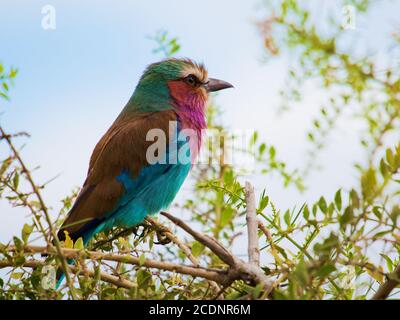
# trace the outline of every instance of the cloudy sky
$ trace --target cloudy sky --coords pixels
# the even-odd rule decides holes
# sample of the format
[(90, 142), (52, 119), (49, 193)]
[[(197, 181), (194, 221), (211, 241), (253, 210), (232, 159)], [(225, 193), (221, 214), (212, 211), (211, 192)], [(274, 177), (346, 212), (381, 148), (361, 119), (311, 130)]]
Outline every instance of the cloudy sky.
[[(42, 182), (59, 175), (44, 192), (45, 197), (56, 213), (60, 199), (84, 181), (90, 154), (95, 144), (115, 118), (131, 95), (144, 67), (162, 57), (152, 52), (156, 45), (148, 38), (160, 30), (167, 30), (179, 39), (182, 49), (179, 54), (205, 63), (211, 76), (224, 79), (234, 84), (235, 89), (218, 94), (217, 101), (224, 111), (223, 122), (233, 129), (256, 129), (267, 142), (275, 145), (281, 158), (292, 168), (303, 166), (307, 148), (306, 131), (318, 107), (323, 95), (310, 86), (305, 88), (303, 106), (281, 116), (276, 113), (279, 103), (278, 91), (283, 85), (290, 56), (263, 62), (264, 54), (260, 37), (253, 23), (264, 12), (261, 0), (241, 1), (237, 0), (205, 1), (125, 1), (120, 0), (110, 1), (39, 1), (1, 0), (0, 13), (0, 59), (5, 65), (18, 67), (19, 73), (12, 90), (10, 102), (0, 101), (0, 122), (9, 132), (26, 131), (32, 134), (21, 154), (32, 167), (41, 166), (33, 175)], [(323, 165), (323, 170), (315, 172), (308, 180), (309, 189), (304, 195), (292, 190), (283, 189), (279, 181), (268, 177), (250, 177), (259, 192), (264, 186), (278, 205), (285, 208), (323, 194), (330, 196), (340, 186), (354, 182), (356, 175), (353, 165), (355, 160), (361, 157), (355, 126), (348, 126), (350, 119), (343, 119), (319, 160)], [(400, 6), (399, 1), (378, 1), (372, 13), (357, 20), (356, 29), (348, 32), (356, 33), (362, 47), (371, 49), (372, 54), (379, 54), (379, 49), (389, 30), (395, 27)], [(23, 224), (25, 217), (23, 211), (12, 209), (0, 201), (0, 241), (7, 241)], [(342, 12), (330, 1), (314, 1), (309, 5), (318, 11), (318, 24), (324, 26), (326, 14), (333, 11)], [(51, 4), (56, 11), (56, 30), (42, 29), (42, 7)]]

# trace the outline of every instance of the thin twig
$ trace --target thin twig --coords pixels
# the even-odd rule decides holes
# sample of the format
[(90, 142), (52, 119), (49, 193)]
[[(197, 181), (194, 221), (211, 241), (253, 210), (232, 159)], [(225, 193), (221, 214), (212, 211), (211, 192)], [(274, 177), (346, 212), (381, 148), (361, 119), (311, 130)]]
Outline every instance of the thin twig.
[(32, 177), (24, 162), (13, 144), (10, 137), (6, 134), (2, 127), (0, 127), (0, 132), (9, 146), (15, 157), (21, 165), (22, 171), (25, 175), (35, 194), (38, 200), (40, 205), (40, 209), (44, 214), (46, 220), (49, 226), (50, 233), (52, 234), (54, 243), (57, 251), (58, 257), (60, 259), (62, 268), (65, 275), (68, 286), (70, 289), (71, 295), (73, 299), (77, 299), (74, 288), (73, 283), (69, 275), (69, 268), (65, 258), (64, 256), (63, 258), (60, 242), (57, 236), (48, 211), (43, 199), (39, 190), (34, 182)]
[(178, 246), (192, 263), (192, 264), (197, 267), (201, 265), (200, 264), (196, 257), (193, 256), (189, 247), (181, 241), (174, 235), (170, 229), (165, 226), (162, 225), (152, 218), (147, 216), (146, 220), (159, 232), (163, 234), (167, 238)]
[(161, 214), (170, 220), (175, 224), (194, 237), (198, 241), (205, 245), (207, 247), (214, 253), (224, 262), (230, 266), (234, 266), (234, 259), (232, 254), (222, 245), (215, 239), (207, 235), (201, 233), (194, 230), (181, 220), (177, 218), (166, 212), (161, 212)]
[[(82, 259), (101, 260), (118, 262), (162, 270), (166, 271), (170, 271), (210, 280), (224, 284), (232, 282), (230, 276), (227, 271), (221, 270), (208, 269), (200, 267), (196, 267), (166, 262), (148, 259), (141, 262), (139, 258), (129, 255), (125, 255), (110, 253), (103, 253), (95, 251), (81, 250), (76, 249), (62, 248), (62, 255), (71, 259)], [(57, 254), (54, 247), (34, 246), (24, 246), (24, 254)], [(10, 252), (18, 250), (13, 246), (7, 248)]]
[(245, 186), (246, 211), (246, 217), (248, 236), (248, 249), (249, 263), (258, 266), (260, 265), (260, 254), (258, 242), (258, 225), (256, 215), (256, 209), (254, 189), (250, 183), (246, 181)]
[(238, 279), (248, 282), (255, 285), (259, 283), (262, 283), (264, 287), (264, 291), (266, 295), (270, 295), (274, 287), (274, 283), (267, 277), (261, 268), (255, 265), (247, 263), (230, 253), (225, 247), (212, 237), (201, 233), (194, 230), (181, 220), (166, 212), (161, 212), (162, 215), (166, 217), (191, 235), (198, 241), (207, 247), (219, 257), (224, 262), (229, 266), (228, 272), (232, 281)]
[[(171, 241), (177, 245), (184, 253), (187, 257), (193, 264), (195, 266), (200, 268), (200, 264), (198, 260), (191, 252), (190, 248), (177, 237), (175, 236), (169, 228), (161, 224), (154, 219), (148, 216), (146, 220), (150, 222), (155, 229), (159, 232), (163, 234)], [(215, 292), (220, 292), (221, 290), (218, 285), (214, 281), (210, 281), (210, 284), (213, 288)], [(217, 297), (218, 298), (222, 295), (218, 293)]]
[[(105, 272), (100, 272), (100, 279), (105, 282), (113, 284), (118, 287), (130, 289), (136, 286), (134, 283), (125, 279), (115, 276), (110, 275)], [(32, 268), (34, 269), (45, 265), (44, 261), (34, 260), (26, 260), (20, 267)], [(95, 277), (95, 272), (92, 270), (87, 270), (83, 271), (76, 266), (70, 266), (71, 273), (78, 274), (83, 273), (91, 278)], [(0, 269), (8, 267), (14, 267), (14, 262), (7, 260), (0, 260)]]

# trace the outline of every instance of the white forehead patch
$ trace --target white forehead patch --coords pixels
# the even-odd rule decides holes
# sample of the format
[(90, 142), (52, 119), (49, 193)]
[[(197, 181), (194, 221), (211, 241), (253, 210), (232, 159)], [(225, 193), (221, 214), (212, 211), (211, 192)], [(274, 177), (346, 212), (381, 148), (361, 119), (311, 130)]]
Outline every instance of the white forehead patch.
[(185, 77), (191, 74), (195, 75), (201, 82), (206, 82), (208, 78), (208, 73), (204, 66), (203, 65), (199, 65), (190, 61), (186, 63), (182, 71), (182, 76)]

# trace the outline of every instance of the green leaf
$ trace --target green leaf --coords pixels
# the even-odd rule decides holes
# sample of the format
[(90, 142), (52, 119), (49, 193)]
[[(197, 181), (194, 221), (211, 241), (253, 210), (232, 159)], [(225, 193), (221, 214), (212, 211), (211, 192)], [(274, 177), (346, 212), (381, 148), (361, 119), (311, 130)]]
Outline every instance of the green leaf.
[(0, 177), (2, 176), (4, 172), (8, 169), (12, 162), (13, 161), (10, 157), (2, 161), (2, 163), (0, 169)]
[(12, 79), (13, 78), (17, 75), (18, 71), (17, 69), (11, 69), (10, 74), (9, 72), (9, 77)]
[(344, 229), (345, 226), (353, 220), (354, 216), (353, 208), (351, 206), (347, 206), (343, 214), (339, 219), (339, 222), (342, 229)]
[(394, 205), (391, 211), (390, 216), (391, 219), (394, 225), (397, 225), (397, 221), (400, 216), (400, 206), (398, 205)]
[(325, 278), (326, 277), (333, 272), (337, 270), (336, 269), (335, 265), (331, 264), (324, 264), (317, 270), (316, 275), (321, 278)]
[(14, 175), (13, 180), (13, 187), (16, 189), (18, 189), (19, 183), (19, 174), (17, 171)]
[(288, 256), (287, 255), (284, 249), (278, 245), (276, 244), (275, 243), (274, 247), (286, 260)]
[(271, 148), (270, 146), (269, 153), (271, 159), (275, 159), (276, 151), (275, 147), (272, 146)]
[(284, 215), (284, 221), (289, 228), (290, 225), (291, 215), (289, 210), (286, 210), (285, 214)]
[(303, 211), (303, 216), (307, 221), (308, 219), (310, 214), (309, 209), (307, 205), (305, 205)]
[(84, 249), (84, 245), (82, 237), (80, 237), (75, 241), (74, 245), (74, 249), (82, 250)]
[(139, 287), (142, 288), (147, 288), (148, 286), (151, 282), (151, 278), (152, 274), (148, 271), (142, 269), (137, 272), (136, 279)]
[(382, 253), (380, 255), (385, 259), (387, 266), (389, 272), (393, 272), (394, 266), (394, 264), (392, 260), (386, 255)]
[(259, 202), (259, 206), (257, 211), (261, 211), (260, 212), (264, 210), (268, 205), (269, 201), (269, 197), (266, 195), (265, 194), (265, 189), (264, 189)]
[(23, 272), (14, 272), (11, 274), (11, 278), (14, 279), (18, 280), (19, 279), (23, 276)]
[(309, 284), (310, 278), (310, 277), (306, 263), (305, 264), (304, 260), (301, 260), (297, 265), (295, 271), (294, 269), (294, 274), (299, 282), (300, 282), (300, 284), (304, 286)]
[(341, 189), (339, 189), (335, 194), (334, 201), (336, 206), (339, 211), (341, 210), (342, 206)]
[(312, 210), (313, 216), (316, 217), (318, 208), (318, 204), (316, 202), (314, 205), (313, 203)]
[(142, 266), (143, 266), (146, 260), (145, 254), (141, 254), (139, 258), (139, 265)]
[(321, 244), (320, 242), (315, 244), (313, 248), (316, 253), (324, 257), (325, 257), (329, 256), (330, 252), (339, 245), (339, 239), (332, 231), (328, 238), (326, 238)]
[(324, 197), (321, 196), (321, 197), (318, 202), (318, 205), (321, 211), (325, 214), (327, 213), (327, 203)]
[(222, 211), (221, 216), (220, 224), (222, 228), (232, 221), (232, 219), (234, 211), (231, 207), (227, 207)]
[(389, 165), (392, 167), (394, 166), (394, 158), (393, 151), (391, 149), (387, 149), (386, 152), (386, 159)]
[(252, 293), (253, 299), (255, 299), (259, 298), (260, 295), (264, 287), (265, 286), (261, 283), (260, 283), (256, 285), (257, 286), (253, 288)]
[(24, 224), (23, 228), (21, 232), (21, 236), (24, 243), (27, 243), (28, 241), (28, 239), (33, 230), (34, 227), (28, 224)]
[(384, 160), (385, 159), (381, 159), (379, 168), (381, 173), (383, 177), (387, 177), (388, 176), (390, 172), (390, 168), (386, 163)]
[(371, 202), (376, 193), (377, 187), (377, 182), (375, 170), (371, 168), (366, 172), (365, 172), (361, 178), (361, 182), (362, 194), (363, 197), (366, 201)]
[(263, 143), (259, 146), (259, 153), (261, 157), (264, 153), (266, 149), (266, 145), (267, 144)]
[(257, 141), (258, 137), (258, 133), (259, 132), (255, 131), (252, 136), (250, 140), (250, 146), (256, 145), (255, 144)]
[(380, 207), (376, 206), (374, 206), (372, 210), (373, 214), (379, 219), (377, 220), (381, 220), (382, 216), (381, 210), (382, 211)]
[(360, 200), (358, 195), (356, 191), (353, 188), (350, 192), (350, 197), (353, 208), (359, 208), (360, 204)]
[(193, 256), (197, 257), (201, 255), (205, 248), (205, 246), (199, 242), (196, 241), (192, 244), (191, 249)]
[(73, 247), (73, 240), (70, 238), (69, 233), (67, 230), (64, 230), (65, 238), (64, 243), (64, 247), (67, 248), (72, 249)]
[(14, 245), (16, 246), (17, 250), (21, 250), (23, 247), (23, 242), (18, 237), (14, 236), (13, 239)]

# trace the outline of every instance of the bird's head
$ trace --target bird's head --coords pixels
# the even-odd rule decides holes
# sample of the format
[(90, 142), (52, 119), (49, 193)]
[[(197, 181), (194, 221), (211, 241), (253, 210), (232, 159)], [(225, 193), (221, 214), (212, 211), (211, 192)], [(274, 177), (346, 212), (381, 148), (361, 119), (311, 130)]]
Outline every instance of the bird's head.
[(171, 58), (149, 65), (143, 74), (130, 101), (134, 107), (144, 111), (155, 111), (169, 109), (173, 107), (179, 110), (189, 111), (193, 109), (203, 108), (210, 92), (218, 91), (224, 89), (233, 87), (231, 84), (225, 81), (207, 77), (208, 73), (203, 64), (198, 64), (188, 59), (181, 59)]

